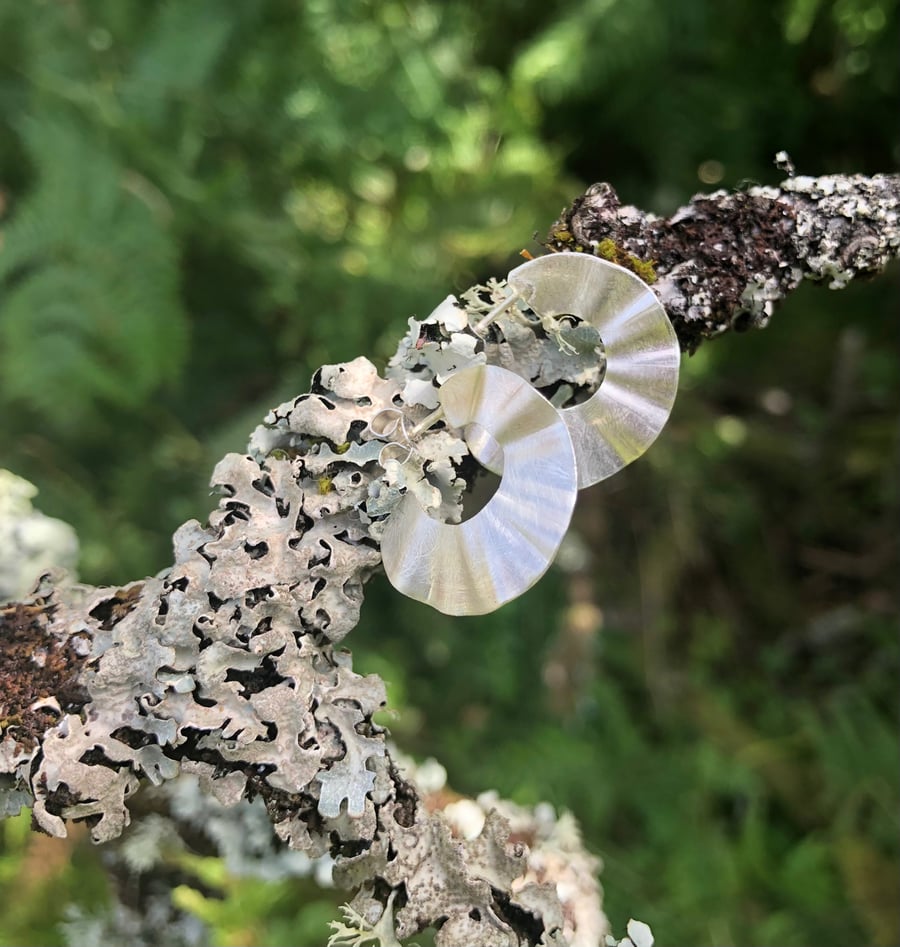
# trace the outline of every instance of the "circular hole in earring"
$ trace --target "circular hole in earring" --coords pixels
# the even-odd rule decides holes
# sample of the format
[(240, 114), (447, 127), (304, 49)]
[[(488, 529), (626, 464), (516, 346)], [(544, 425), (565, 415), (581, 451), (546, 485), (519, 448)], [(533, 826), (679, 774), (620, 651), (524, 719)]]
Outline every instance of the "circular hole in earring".
[(572, 314), (561, 314), (557, 320), (566, 320), (568, 331), (560, 334), (560, 340), (556, 343), (569, 346), (574, 356), (583, 356), (589, 353), (592, 360), (596, 360), (594, 365), (587, 364), (587, 374), (583, 368), (580, 374), (588, 376), (583, 384), (574, 384), (563, 379), (538, 389), (558, 409), (573, 407), (589, 400), (601, 386), (605, 377), (607, 364), (606, 349), (604, 342), (590, 325)]
[(471, 463), (475, 470), (470, 491), (464, 497), (461, 523), (472, 518), (490, 502), (500, 485), (503, 467), (503, 450), (493, 436), (479, 424), (473, 422), (465, 427), (464, 436), (471, 455)]

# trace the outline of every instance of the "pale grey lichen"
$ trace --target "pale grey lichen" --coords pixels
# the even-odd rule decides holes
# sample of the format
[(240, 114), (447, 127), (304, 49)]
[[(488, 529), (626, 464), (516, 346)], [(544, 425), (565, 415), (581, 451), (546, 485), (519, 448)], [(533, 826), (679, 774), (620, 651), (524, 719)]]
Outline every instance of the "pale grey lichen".
[[(40, 781), (35, 786), (34, 816), (38, 824), (51, 834), (60, 837), (66, 834), (64, 821), (48, 808), (47, 801), (62, 787), (68, 788), (79, 798), (64, 808), (63, 815), (67, 820), (99, 816), (92, 828), (92, 838), (99, 843), (117, 837), (130, 820), (125, 800), (138, 788), (139, 782), (133, 770), (140, 766), (139, 753), (125, 744), (94, 731), (76, 715), (66, 715), (58, 725), (45, 736), (40, 764)], [(109, 766), (82, 761), (97, 745), (101, 747)], [(162, 762), (159, 746), (153, 746), (154, 764)], [(178, 765), (168, 760), (171, 775), (175, 775)], [(152, 764), (148, 770), (155, 775), (160, 771)], [(115, 763), (126, 764), (116, 768)]]
[(900, 252), (900, 188), (896, 176), (878, 175), (873, 177), (829, 175), (821, 177), (793, 176), (781, 185), (782, 193), (791, 198), (797, 209), (796, 228), (793, 241), (799, 257), (805, 262), (809, 278), (825, 280), (832, 289), (842, 288), (858, 273), (879, 271)]
[(485, 363), (496, 364), (518, 374), (539, 389), (549, 389), (563, 381), (577, 387), (595, 390), (601, 382), (604, 363), (601, 337), (595, 328), (571, 318), (535, 314), (518, 300), (494, 320), (492, 329), (477, 336), (472, 329), (484, 315), (511, 294), (506, 281), (493, 279), (486, 284), (472, 287), (462, 295), (462, 302), (448, 296), (424, 321), (409, 320), (409, 329), (388, 365), (387, 376), (404, 382), (403, 397), (405, 402), (433, 409), (438, 404), (437, 389), (449, 374), (474, 364)]
[(468, 310), (452, 296), (448, 296), (424, 320), (408, 319), (408, 330), (388, 364), (387, 377), (396, 380), (402, 387), (402, 401), (409, 406), (419, 405), (433, 410), (438, 404), (437, 387), (452, 373), (475, 364), (485, 364), (486, 358), (478, 337), (468, 331)]
[[(66, 818), (91, 818), (95, 840), (117, 836), (128, 822), (126, 803), (141, 772), (154, 783), (176, 775), (182, 757), (197, 761), (207, 755), (214, 775), (229, 778), (236, 796), (248, 789), (248, 781), (293, 796), (305, 794), (324, 820), (320, 833), (327, 839), (328, 821), (347, 818), (364, 821), (375, 779), (373, 768), (384, 753), (383, 736), (370, 718), (384, 703), (383, 685), (377, 678), (356, 676), (347, 659), (332, 647), (356, 624), (364, 581), (380, 560), (356, 509), (367, 497), (366, 476), (349, 474), (338, 488), (323, 491), (298, 454), (262, 461), (230, 454), (216, 468), (212, 482), (222, 501), (205, 528), (191, 521), (175, 534), (176, 566), (142, 585), (141, 594), (123, 615), (108, 615), (130, 590), (92, 590), (78, 604), (77, 614), (94, 618), (85, 628), (92, 642), (90, 660), (81, 680), (92, 698), (80, 716), (68, 715), (47, 735), (28, 779), (35, 797), (35, 818), (45, 830), (62, 835)], [(378, 387), (368, 363), (358, 361), (321, 374), (328, 394), (293, 406), (275, 421), (280, 437), (295, 447), (304, 436), (347, 440), (364, 398)], [(72, 615), (60, 608), (54, 620), (72, 631)], [(301, 846), (318, 844), (305, 832), (288, 840)], [(388, 403), (397, 387), (382, 381)], [(297, 410), (309, 430), (296, 432)], [(368, 407), (372, 414), (381, 406), (372, 398)], [(24, 760), (10, 760), (21, 771)]]
[(387, 883), (404, 894), (395, 915), (395, 935), (402, 939), (425, 926), (428, 919), (440, 918), (436, 944), (520, 945), (521, 925), (512, 926), (511, 918), (530, 917), (541, 926), (541, 944), (568, 944), (572, 947), (597, 947), (610, 928), (601, 907), (602, 893), (595, 877), (600, 862), (585, 850), (575, 821), (567, 812), (558, 817), (550, 806), (520, 807), (487, 792), (476, 799), (459, 798), (445, 791), (446, 771), (432, 760), (420, 765), (392, 749), (400, 772), (418, 787), (422, 806), (413, 817), (399, 809), (383, 808), (374, 845), (356, 857), (341, 859), (336, 867), (336, 882), (348, 887), (363, 886), (348, 911), (335, 944), (354, 943), (352, 932), (366, 933), (381, 917), (385, 901), (374, 896), (375, 885)]
[(15, 730), (10, 727), (0, 741), (0, 819), (16, 815), (25, 807), (33, 805), (34, 797), (33, 792), (28, 787), (27, 770), (33, 755), (17, 740)]
[(604, 942), (607, 947), (653, 947), (655, 940), (649, 925), (639, 920), (630, 919), (626, 925), (627, 935), (624, 939), (619, 940), (608, 934)]
[(48, 516), (33, 508), (31, 500), (38, 494), (37, 487), (10, 471), (0, 468), (0, 602), (15, 599), (24, 595), (42, 572), (57, 567), (73, 572), (77, 563), (79, 547), (75, 531), (69, 524)]
[(362, 854), (339, 861), (334, 870), (338, 883), (365, 881), (350, 906), (357, 917), (369, 918), (381, 902), (373, 896), (376, 878), (396, 890), (402, 886), (406, 903), (395, 912), (394, 927), (400, 941), (431, 925), (440, 924), (434, 940), (438, 947), (467, 943), (503, 947), (518, 947), (520, 941), (510, 917), (525, 911), (543, 930), (541, 945), (564, 945), (562, 909), (552, 887), (531, 883), (509, 896), (513, 881), (525, 873), (527, 848), (519, 842), (509, 842), (509, 824), (495, 811), (488, 814), (480, 833), (473, 840), (454, 837), (449, 823), (439, 812), (430, 814), (420, 808), (411, 821), (396, 807), (386, 806), (381, 809), (381, 830), (371, 847)]
[(361, 915), (352, 905), (346, 904), (340, 908), (344, 921), (332, 921), (329, 926), (334, 930), (328, 941), (328, 947), (363, 947), (363, 945), (374, 945), (374, 947), (402, 947), (395, 934), (394, 925), (393, 904), (398, 892), (392, 889), (384, 906), (374, 901), (369, 907), (369, 916)]

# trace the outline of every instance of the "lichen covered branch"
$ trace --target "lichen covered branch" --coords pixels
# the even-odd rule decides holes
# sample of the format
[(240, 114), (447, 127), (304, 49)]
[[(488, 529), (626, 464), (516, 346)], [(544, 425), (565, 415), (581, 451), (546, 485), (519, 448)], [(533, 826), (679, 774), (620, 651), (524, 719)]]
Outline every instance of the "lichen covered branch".
[(702, 342), (731, 328), (765, 327), (776, 306), (806, 278), (840, 289), (857, 276), (876, 273), (900, 253), (900, 175), (833, 175), (820, 177), (791, 176), (778, 187), (752, 187), (745, 191), (699, 195), (666, 220), (622, 204), (609, 184), (594, 184), (565, 211), (551, 229), (547, 245), (553, 249), (579, 249), (611, 258), (646, 276), (651, 267), (658, 279), (653, 287), (669, 314), (684, 349), (692, 351)]
[[(272, 410), (251, 438), (248, 455), (226, 455), (211, 480), (220, 500), (205, 526), (193, 520), (175, 532), (173, 565), (159, 575), (118, 589), (68, 585), (46, 576), (27, 600), (0, 608), (0, 815), (32, 804), (36, 827), (55, 835), (65, 834), (67, 820), (86, 820), (97, 842), (119, 837), (130, 821), (128, 801), (141, 783), (160, 784), (186, 772), (224, 806), (259, 798), (279, 838), (296, 851), (335, 857), (337, 876), (358, 892), (347, 914), (389, 943), (433, 925), (439, 945), (588, 944), (568, 918), (549, 875), (539, 875), (526, 847), (511, 841), (508, 818), (488, 812), (473, 836), (456, 833), (451, 821), (424, 805), (417, 790), (395, 768), (374, 715), (385, 703), (383, 682), (356, 674), (341, 642), (357, 623), (365, 583), (380, 566), (379, 542), (384, 522), (404, 494), (412, 492), (432, 515), (455, 522), (479, 469), (459, 432), (438, 424), (411, 440), (401, 438), (436, 407), (438, 387), (449, 374), (474, 363), (496, 363), (523, 376), (559, 404), (602, 383), (601, 341), (511, 306), (482, 334), (471, 328), (504, 295), (504, 283), (493, 281), (455, 300), (448, 296), (425, 321), (412, 320), (384, 377), (364, 358), (318, 370), (310, 391)], [(765, 324), (774, 304), (807, 276), (841, 285), (857, 273), (874, 271), (898, 253), (898, 178), (792, 178), (780, 187), (698, 198), (666, 222), (619, 204), (611, 187), (594, 186), (554, 225), (549, 247), (610, 255), (638, 269), (653, 259), (659, 293), (687, 349), (731, 326)], [(376, 420), (402, 415), (404, 423), (390, 429)]]
[[(382, 523), (406, 490), (415, 490), (424, 504), (458, 519), (466, 478), (458, 472), (467, 452), (459, 433), (439, 428), (424, 433), (409, 450), (389, 459), (369, 426), (380, 412), (402, 408), (414, 420), (426, 414), (441, 373), (486, 357), (507, 342), (480, 343), (469, 331), (467, 310), (445, 302), (428, 322), (412, 325), (385, 380), (365, 358), (318, 371), (311, 392), (273, 410), (251, 439), (252, 456), (229, 455), (216, 467), (212, 482), (221, 499), (205, 527), (189, 521), (174, 536), (175, 564), (161, 575), (118, 589), (58, 585), (45, 578), (29, 600), (3, 609), (5, 723), (0, 744), (0, 768), (9, 783), (2, 793), (9, 811), (31, 801), (37, 827), (61, 836), (68, 820), (86, 820), (96, 841), (116, 839), (130, 822), (128, 800), (143, 780), (157, 785), (183, 772), (199, 777), (203, 788), (226, 806), (261, 797), (279, 838), (311, 856), (331, 852), (341, 878), (359, 889), (354, 905), (362, 918), (390, 902), (400, 937), (439, 925), (438, 943), (565, 943), (563, 910), (552, 884), (532, 882), (512, 888), (529, 870), (526, 848), (508, 844), (508, 823), (490, 816), (474, 840), (457, 839), (441, 815), (428, 811), (392, 765), (373, 715), (385, 702), (381, 680), (357, 675), (339, 644), (358, 619), (364, 583), (379, 564), (378, 537)], [(540, 362), (550, 377), (570, 363), (553, 342), (523, 327), (521, 363)], [(39, 657), (50, 678), (32, 671)]]

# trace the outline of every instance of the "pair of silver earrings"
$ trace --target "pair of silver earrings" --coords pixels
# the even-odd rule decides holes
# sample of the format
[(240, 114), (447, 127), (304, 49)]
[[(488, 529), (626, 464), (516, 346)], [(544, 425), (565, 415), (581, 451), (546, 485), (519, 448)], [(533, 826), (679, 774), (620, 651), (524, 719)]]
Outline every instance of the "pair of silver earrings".
[(507, 280), (512, 292), (474, 327), (478, 331), (519, 300), (544, 317), (575, 315), (599, 331), (605, 350), (607, 370), (595, 395), (583, 403), (559, 410), (517, 374), (494, 365), (474, 365), (447, 377), (439, 392), (439, 409), (416, 428), (416, 434), (442, 416), (451, 427), (463, 430), (471, 453), (486, 467), (502, 474), (495, 496), (474, 517), (460, 524), (441, 523), (428, 515), (414, 496), (407, 494), (386, 522), (380, 546), (387, 579), (401, 592), (450, 615), (488, 614), (531, 588), (550, 566), (568, 528), (578, 490), (607, 478), (641, 455), (656, 438), (670, 415), (677, 388), (680, 358), (677, 339), (663, 307), (648, 286), (631, 272), (594, 256), (565, 252), (535, 258), (509, 272)]

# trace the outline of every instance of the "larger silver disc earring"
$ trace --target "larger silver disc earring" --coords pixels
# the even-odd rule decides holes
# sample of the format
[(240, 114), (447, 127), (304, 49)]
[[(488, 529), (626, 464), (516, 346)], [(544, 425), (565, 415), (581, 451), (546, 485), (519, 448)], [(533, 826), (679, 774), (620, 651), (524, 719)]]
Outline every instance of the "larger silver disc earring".
[(430, 518), (413, 495), (405, 496), (386, 522), (380, 547), (387, 578), (400, 592), (450, 615), (475, 615), (488, 613), (525, 592), (542, 576), (552, 562), (569, 525), (578, 488), (575, 456), (566, 425), (554, 407), (521, 377), (498, 366), (478, 365), (457, 372), (445, 381), (438, 393), (445, 420), (456, 429), (487, 432), (493, 449), (503, 451), (502, 476), (497, 492), (475, 516), (460, 524), (446, 524)]
[(641, 455), (653, 442), (668, 419), (675, 399), (679, 375), (680, 349), (673, 328), (658, 298), (640, 278), (622, 267), (583, 253), (559, 252), (536, 258), (512, 270), (507, 277), (513, 294), (543, 316), (573, 314), (598, 329), (605, 349), (606, 369), (600, 388), (584, 403), (561, 410), (575, 447), (580, 489), (607, 478)]

